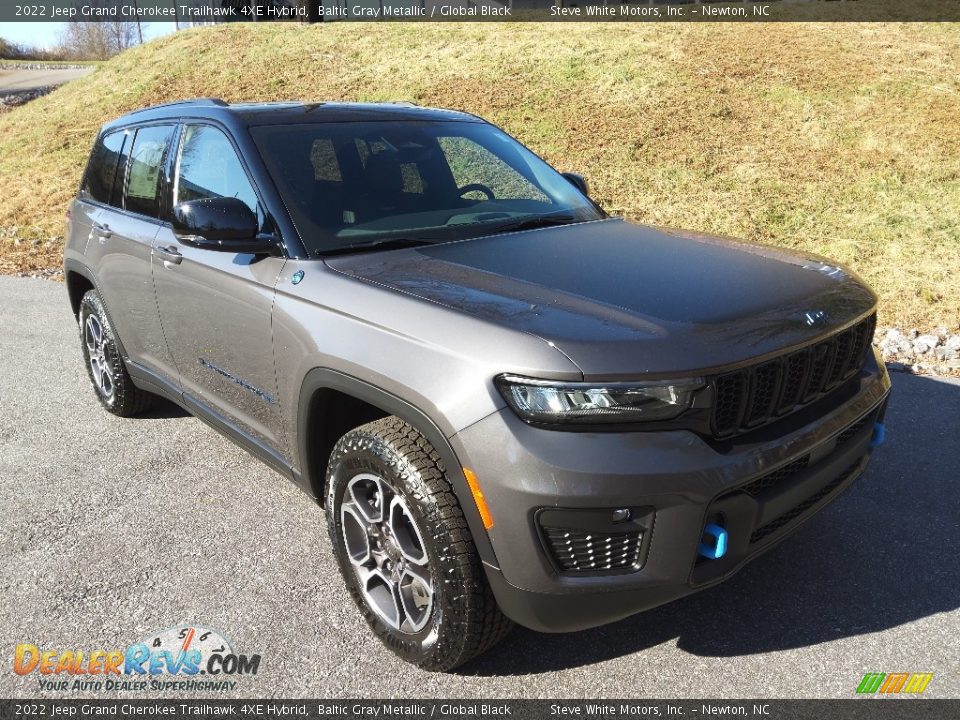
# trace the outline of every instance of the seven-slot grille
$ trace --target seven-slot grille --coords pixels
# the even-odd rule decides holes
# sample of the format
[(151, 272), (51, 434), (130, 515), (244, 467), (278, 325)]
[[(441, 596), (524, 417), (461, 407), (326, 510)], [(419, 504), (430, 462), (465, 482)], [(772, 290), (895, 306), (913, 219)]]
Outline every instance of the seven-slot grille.
[(594, 572), (639, 568), (642, 530), (611, 533), (579, 530), (568, 528), (543, 527), (544, 536), (560, 571), (568, 571)]
[(760, 426), (772, 420), (785, 415), (831, 392), (862, 369), (875, 327), (875, 315), (858, 324), (802, 350), (749, 367), (712, 378), (714, 392), (713, 429), (716, 436), (725, 437)]

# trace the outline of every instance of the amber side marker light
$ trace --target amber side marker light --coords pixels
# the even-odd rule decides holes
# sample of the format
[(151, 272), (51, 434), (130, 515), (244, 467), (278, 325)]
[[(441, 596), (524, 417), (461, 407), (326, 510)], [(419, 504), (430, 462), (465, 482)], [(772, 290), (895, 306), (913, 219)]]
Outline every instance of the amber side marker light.
[(484, 527), (488, 530), (493, 527), (494, 522), (488, 506), (475, 474), (472, 470), (464, 467), (463, 471), (471, 491), (473, 498), (481, 517)]

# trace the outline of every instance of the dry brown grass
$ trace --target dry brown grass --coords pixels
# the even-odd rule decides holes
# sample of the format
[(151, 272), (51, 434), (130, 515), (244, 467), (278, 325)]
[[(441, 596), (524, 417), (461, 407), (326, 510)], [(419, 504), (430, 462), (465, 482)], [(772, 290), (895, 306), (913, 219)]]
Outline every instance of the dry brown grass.
[(882, 295), (882, 323), (924, 327), (960, 325), (960, 27), (950, 25), (812, 24), (607, 25), (603, 24), (512, 25), (336, 24), (308, 28), (267, 24), (217, 27), (182, 32), (128, 52), (56, 92), (0, 117), (0, 227), (17, 226), (18, 246), (9, 238), (0, 240), (0, 269), (40, 267), (58, 263), (63, 212), (74, 190), (94, 133), (100, 123), (136, 107), (185, 97), (215, 95), (229, 101), (295, 98), (347, 100), (403, 99), (475, 112), (504, 127), (560, 168), (584, 172), (605, 208), (645, 222), (720, 233), (817, 252), (847, 263), (862, 274)]

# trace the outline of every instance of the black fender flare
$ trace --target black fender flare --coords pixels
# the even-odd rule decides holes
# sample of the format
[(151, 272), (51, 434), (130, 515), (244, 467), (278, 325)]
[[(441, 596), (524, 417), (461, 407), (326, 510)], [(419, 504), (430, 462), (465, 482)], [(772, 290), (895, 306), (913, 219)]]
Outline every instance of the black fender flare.
[(319, 390), (334, 390), (351, 396), (378, 408), (405, 421), (422, 433), (438, 452), (444, 464), (448, 478), (459, 501), (475, 544), (482, 561), (491, 568), (499, 568), (494, 551), (459, 461), (448, 439), (433, 420), (425, 412), (400, 397), (358, 378), (330, 368), (314, 368), (305, 375), (300, 391), (297, 420), (297, 449), (296, 453), (301, 484), (309, 486), (312, 473), (318, 472), (310, 452), (310, 410), (312, 398)]

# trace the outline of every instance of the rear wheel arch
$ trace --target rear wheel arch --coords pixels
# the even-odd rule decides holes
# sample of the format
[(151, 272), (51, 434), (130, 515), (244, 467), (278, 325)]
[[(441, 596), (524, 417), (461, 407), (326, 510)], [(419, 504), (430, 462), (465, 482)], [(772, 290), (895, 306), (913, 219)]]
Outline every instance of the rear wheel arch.
[(96, 289), (92, 279), (85, 273), (75, 268), (67, 268), (65, 275), (65, 281), (72, 310), (75, 318), (79, 318), (80, 305), (83, 297), (89, 290)]
[(390, 416), (399, 417), (420, 432), (436, 450), (442, 460), (445, 471), (463, 511), (481, 559), (493, 567), (498, 567), (493, 549), (456, 454), (443, 432), (427, 413), (403, 399), (365, 381), (329, 368), (316, 368), (307, 373), (301, 386), (298, 412), (297, 461), (303, 482), (320, 502), (324, 500), (327, 463), (336, 443), (346, 432), (377, 419)]
[[(97, 291), (105, 313), (112, 326), (116, 327), (112, 320), (111, 312), (104, 298), (104, 294), (101, 289), (92, 270), (87, 266), (73, 259), (65, 259), (64, 264), (65, 281), (71, 305), (75, 317), (79, 322), (81, 302), (84, 296), (89, 290)], [(130, 357), (126, 350), (120, 337), (114, 332), (114, 339), (122, 357), (126, 360)]]

